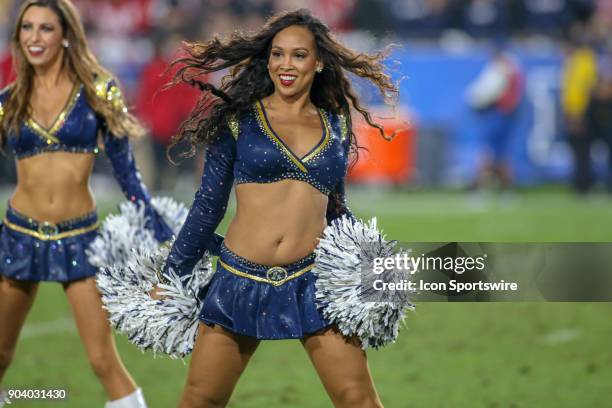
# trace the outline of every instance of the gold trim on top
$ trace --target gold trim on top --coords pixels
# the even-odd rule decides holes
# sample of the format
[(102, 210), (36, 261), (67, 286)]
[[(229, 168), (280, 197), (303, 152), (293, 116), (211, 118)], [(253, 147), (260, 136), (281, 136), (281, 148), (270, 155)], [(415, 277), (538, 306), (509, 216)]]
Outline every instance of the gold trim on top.
[(323, 141), (318, 144), (317, 147), (300, 160), (305, 163), (317, 154), (324, 148), (325, 148), (328, 143), (330, 139), (330, 126), (327, 118), (323, 110), (319, 108), (319, 113), (323, 123), (324, 129), (324, 137)]
[(117, 84), (115, 79), (110, 76), (99, 75), (95, 78), (94, 83), (96, 96), (98, 97), (110, 105), (113, 110), (120, 112), (127, 113), (128, 111), (123, 95)]
[(228, 126), (232, 135), (233, 136), (235, 140), (237, 140), (239, 135), (240, 129), (239, 121), (237, 115), (234, 113), (229, 115), (228, 120)]
[(50, 234), (46, 234), (26, 228), (20, 226), (12, 223), (5, 218), (3, 224), (7, 227), (13, 230), (36, 238), (43, 241), (47, 241), (58, 240), (75, 236), (90, 232), (98, 228), (101, 222), (98, 221), (88, 227), (84, 227), (60, 233)]
[(60, 141), (56, 136), (57, 132), (61, 129), (64, 124), (66, 119), (74, 107), (80, 94), (80, 84), (76, 81), (70, 96), (64, 108), (58, 115), (50, 128), (46, 129), (37, 122), (31, 117), (27, 121), (27, 125), (41, 137), (46, 140), (47, 144), (60, 143)]
[(308, 173), (308, 171), (304, 165), (284, 144), (274, 133), (267, 123), (267, 119), (263, 110), (263, 105), (261, 101), (258, 101), (256, 104), (257, 113), (259, 117), (259, 121), (267, 135), (282, 149), (286, 156), (290, 158), (299, 169), (305, 173)]
[(60, 140), (54, 136), (49, 132), (32, 119), (30, 118), (27, 122), (28, 127), (29, 127), (42, 138), (44, 138), (47, 144), (56, 144), (60, 143)]
[(338, 116), (340, 128), (341, 130), (341, 141), (344, 142), (348, 134), (348, 122), (346, 116), (343, 114), (339, 114)]
[[(311, 264), (299, 270), (293, 274), (284, 278), (280, 280), (273, 280), (254, 275), (240, 271), (230, 266), (224, 262), (220, 260), (217, 261), (222, 265), (222, 267), (228, 271), (238, 276), (250, 279), (259, 282), (266, 283), (270, 284), (274, 286), (280, 286), (285, 283), (300, 276), (309, 271), (314, 267), (314, 264)], [(269, 269), (277, 268), (279, 267), (272, 267)]]
[(114, 110), (126, 113), (128, 112), (128, 110), (124, 100), (123, 95), (121, 91), (116, 84), (112, 84), (107, 93), (106, 99), (111, 105)]
[(105, 76), (101, 75), (97, 75), (94, 80), (95, 92), (98, 97), (106, 101), (108, 85), (112, 78), (110, 77)]
[(75, 83), (71, 96), (67, 105), (63, 111), (59, 115), (54, 124), (51, 128), (49, 132), (53, 135), (57, 133), (64, 124), (67, 117), (71, 112), (75, 105), (80, 92), (80, 84)]

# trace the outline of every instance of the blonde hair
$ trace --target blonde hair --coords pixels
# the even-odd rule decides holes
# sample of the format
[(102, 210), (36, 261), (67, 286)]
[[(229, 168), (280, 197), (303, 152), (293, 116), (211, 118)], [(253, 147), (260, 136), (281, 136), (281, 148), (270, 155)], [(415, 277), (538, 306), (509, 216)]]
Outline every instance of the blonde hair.
[[(17, 79), (10, 86), (10, 95), (3, 108), (4, 112), (3, 124), (0, 128), (0, 145), (4, 145), (9, 131), (19, 134), (20, 125), (31, 115), (29, 103), (33, 85), (34, 69), (28, 62), (20, 44), (20, 30), (24, 14), (32, 6), (49, 8), (57, 15), (63, 30), (64, 38), (68, 41), (69, 45), (64, 51), (63, 69), (67, 69), (76, 79), (82, 83), (88, 102), (93, 110), (104, 118), (110, 131), (118, 137), (137, 137), (144, 134), (144, 130), (135, 117), (128, 113), (123, 104), (116, 101), (110, 102), (100, 91), (100, 81), (110, 82), (111, 75), (98, 61), (91, 51), (87, 44), (85, 32), (78, 11), (70, 0), (27, 0), (21, 7), (16, 23), (11, 42), (14, 64), (17, 75)], [(117, 97), (121, 97), (114, 85), (113, 94)], [(110, 95), (111, 90), (104, 90)]]

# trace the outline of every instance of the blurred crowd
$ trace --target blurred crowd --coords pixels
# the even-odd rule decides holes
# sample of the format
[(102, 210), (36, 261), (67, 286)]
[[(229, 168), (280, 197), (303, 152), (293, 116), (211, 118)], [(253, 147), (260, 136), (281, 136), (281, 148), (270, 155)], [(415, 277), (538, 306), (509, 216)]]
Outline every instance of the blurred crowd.
[[(449, 38), (465, 43), (497, 42), (510, 40), (516, 43), (542, 42), (564, 47), (566, 55), (561, 102), (578, 170), (574, 181), (578, 191), (587, 191), (594, 178), (587, 169), (591, 138), (575, 139), (587, 129), (606, 129), (594, 131), (598, 138), (609, 139), (609, 103), (612, 78), (612, 0), (73, 0), (81, 12), (91, 46), (98, 57), (120, 80), (130, 104), (150, 130), (150, 143), (144, 156), (152, 164), (143, 166), (157, 189), (170, 189), (174, 184), (176, 169), (166, 164), (165, 147), (197, 97), (193, 90), (186, 88), (162, 89), (172, 76), (165, 72), (168, 63), (175, 58), (181, 41), (205, 39), (216, 33), (226, 33), (234, 29), (253, 30), (259, 28), (268, 16), (280, 10), (308, 7), (352, 45), (375, 48), (380, 42), (426, 42), (432, 44), (447, 44)], [(0, 0), (0, 87), (11, 81), (11, 61), (8, 43), (21, 0)], [(3, 175), (0, 183), (12, 181), (6, 164), (2, 164)], [(607, 85), (605, 92), (600, 89), (599, 84)]]
[[(588, 25), (595, 39), (612, 38), (612, 0), (73, 0), (81, 12), (91, 45), (100, 59), (123, 80), (129, 92), (134, 92), (138, 78), (144, 66), (154, 58), (160, 42), (169, 44), (160, 46), (167, 49), (176, 46), (181, 39), (195, 40), (209, 38), (215, 33), (225, 33), (237, 28), (250, 31), (261, 26), (266, 17), (277, 11), (307, 6), (336, 31), (348, 35), (357, 32), (366, 32), (370, 35), (401, 40), (436, 40), (450, 33), (457, 33), (473, 39), (495, 40), (510, 37), (517, 39), (540, 37), (556, 40), (566, 39), (571, 31), (578, 25)], [(0, 0), (0, 51), (1, 59), (0, 84), (8, 82), (7, 44), (21, 0)]]
[[(380, 21), (373, 28), (380, 30), (392, 30), (399, 35), (432, 37), (448, 29), (458, 30), (475, 37), (491, 38), (499, 35), (528, 36), (538, 35), (560, 36), (577, 21), (587, 21), (594, 16), (598, 19), (611, 19), (612, 13), (609, 1), (585, 0), (381, 0), (363, 2), (364, 7), (373, 7), (379, 6), (386, 11), (387, 24)], [(363, 15), (367, 21), (367, 14)]]

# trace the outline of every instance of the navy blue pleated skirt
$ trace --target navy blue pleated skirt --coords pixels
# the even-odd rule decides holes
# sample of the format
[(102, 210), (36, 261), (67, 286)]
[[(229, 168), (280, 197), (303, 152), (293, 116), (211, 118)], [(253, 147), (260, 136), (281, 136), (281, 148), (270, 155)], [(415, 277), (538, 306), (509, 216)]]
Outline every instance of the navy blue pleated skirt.
[(89, 263), (85, 250), (96, 237), (98, 224), (98, 218), (96, 212), (92, 212), (82, 217), (55, 224), (37, 221), (19, 213), (9, 206), (4, 219), (0, 227), (0, 274), (11, 279), (27, 281), (45, 281), (68, 282), (94, 276), (98, 270)]
[(330, 325), (321, 315), (317, 309), (315, 301), (315, 278), (310, 270), (314, 264), (314, 254), (288, 265), (273, 267), (258, 264), (241, 257), (222, 245), (220, 255), (214, 275), (203, 298), (203, 303), (199, 317), (201, 321), (208, 325), (219, 325), (237, 334), (249, 336), (259, 339), (280, 339), (301, 338), (310, 333), (314, 333), (326, 328)]

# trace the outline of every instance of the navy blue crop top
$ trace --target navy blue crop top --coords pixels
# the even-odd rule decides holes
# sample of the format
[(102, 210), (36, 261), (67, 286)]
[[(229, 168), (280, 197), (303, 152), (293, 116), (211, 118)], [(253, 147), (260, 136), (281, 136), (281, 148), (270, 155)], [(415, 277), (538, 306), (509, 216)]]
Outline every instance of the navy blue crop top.
[[(21, 127), (19, 135), (8, 132), (7, 144), (15, 156), (19, 160), (46, 152), (62, 151), (98, 154), (98, 134), (102, 132), (104, 143), (104, 150), (111, 163), (114, 175), (127, 198), (131, 201), (145, 206), (145, 214), (148, 218), (148, 227), (153, 229), (157, 241), (166, 241), (172, 237), (172, 231), (151, 205), (150, 196), (142, 181), (136, 166), (131, 146), (127, 137), (117, 138), (109, 130), (103, 117), (95, 112), (89, 104), (82, 84), (76, 83), (67, 103), (50, 128), (45, 128), (30, 117)], [(120, 91), (112, 78), (97, 77), (95, 83), (97, 96), (107, 101), (116, 110), (127, 110)], [(4, 106), (10, 94), (10, 86), (0, 92), (0, 126), (6, 126), (2, 122), (4, 114)]]
[[(50, 128), (46, 129), (31, 117), (21, 126), (19, 136), (10, 134), (6, 142), (18, 160), (44, 152), (57, 151), (86, 152), (98, 154), (98, 146), (97, 141), (99, 131), (107, 129), (103, 118), (91, 109), (82, 85), (76, 82), (67, 103)], [(99, 97), (107, 100), (119, 109), (126, 109), (120, 92), (113, 79), (102, 79), (96, 80), (96, 92)], [(9, 96), (10, 88), (6, 88), (0, 94), (0, 110)], [(104, 134), (110, 136), (108, 132)]]
[(308, 153), (301, 157), (294, 154), (290, 149), (274, 131), (268, 119), (262, 103), (257, 101), (250, 112), (238, 119), (230, 119), (231, 132), (235, 139), (235, 159), (233, 167), (233, 172), (236, 183), (265, 183), (288, 179), (295, 179), (309, 183), (326, 195), (330, 193), (338, 181), (344, 177), (346, 170), (348, 139), (346, 132), (342, 125), (340, 117), (336, 115), (330, 115), (319, 109), (321, 124), (323, 131), (320, 140)]
[(218, 256), (222, 237), (214, 232), (225, 214), (232, 185), (246, 183), (269, 183), (287, 179), (298, 180), (310, 184), (329, 198), (326, 217), (328, 223), (344, 214), (353, 217), (345, 202), (344, 183), (347, 167), (350, 140), (345, 117), (319, 110), (323, 131), (320, 141), (304, 157), (297, 157), (273, 130), (268, 120), (262, 103), (257, 101), (250, 110), (239, 117), (233, 116), (228, 119), (226, 127), (218, 132), (215, 138), (206, 148), (205, 165), (201, 185), (197, 192), (186, 220), (168, 256), (164, 272), (171, 268), (179, 275), (190, 274), (194, 266), (206, 251)]

